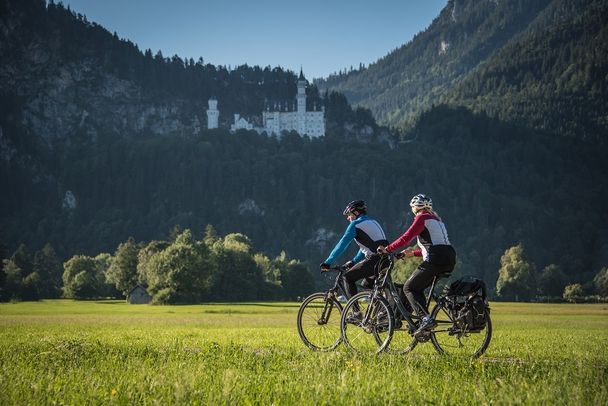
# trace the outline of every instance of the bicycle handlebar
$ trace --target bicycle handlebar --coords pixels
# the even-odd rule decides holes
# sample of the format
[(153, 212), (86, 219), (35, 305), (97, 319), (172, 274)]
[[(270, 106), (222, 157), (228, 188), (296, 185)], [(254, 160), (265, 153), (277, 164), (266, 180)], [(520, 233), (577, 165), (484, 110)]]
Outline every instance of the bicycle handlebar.
[(321, 273), (325, 273), (331, 271), (336, 271), (341, 272), (347, 269), (344, 266), (340, 265), (341, 266), (337, 266), (331, 267), (325, 270), (321, 269)]

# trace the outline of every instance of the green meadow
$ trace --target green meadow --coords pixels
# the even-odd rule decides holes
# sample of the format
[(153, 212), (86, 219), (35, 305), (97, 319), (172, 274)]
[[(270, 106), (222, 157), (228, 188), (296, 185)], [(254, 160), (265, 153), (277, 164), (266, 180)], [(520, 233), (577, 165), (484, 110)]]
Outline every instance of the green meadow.
[(331, 353), (313, 353), (300, 342), (295, 323), (298, 303), (265, 303), (211, 304), (191, 306), (164, 306), (132, 305), (115, 301), (85, 302), (59, 300), (51, 301), (0, 304), (0, 405), (53, 404), (83, 405), (96, 404), (359, 404), (541, 404), (608, 405), (608, 305), (532, 304), (492, 303), (493, 339), (485, 355), (476, 360), (438, 356), (430, 343), (420, 344), (410, 355), (354, 355), (341, 346)]

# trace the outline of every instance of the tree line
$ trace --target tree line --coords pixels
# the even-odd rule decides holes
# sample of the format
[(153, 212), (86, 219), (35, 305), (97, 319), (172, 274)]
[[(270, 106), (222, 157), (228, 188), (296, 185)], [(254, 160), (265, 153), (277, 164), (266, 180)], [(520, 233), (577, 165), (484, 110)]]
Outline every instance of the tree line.
[(84, 255), (74, 255), (62, 264), (54, 249), (48, 244), (31, 256), (24, 243), (8, 258), (3, 259), (0, 275), (0, 301), (21, 300), (36, 300), (50, 298), (95, 299), (106, 298), (124, 298), (138, 285), (145, 287), (155, 304), (194, 303), (213, 301), (294, 300), (313, 292), (315, 284), (313, 277), (302, 262), (289, 258), (284, 251), (274, 258), (253, 251), (250, 239), (241, 233), (232, 233), (220, 238), (213, 226), (207, 225), (203, 239), (197, 240), (190, 229), (174, 228), (168, 240), (156, 240), (146, 243), (136, 242), (132, 237), (121, 243), (113, 254), (101, 253), (94, 256)]
[(556, 301), (565, 300), (573, 302), (582, 301), (608, 301), (608, 267), (604, 267), (597, 272), (592, 279), (582, 283), (572, 283), (569, 277), (558, 265), (550, 264), (539, 270), (526, 256), (522, 243), (507, 249), (500, 259), (500, 266), (498, 279), (496, 285), (496, 292), (497, 298), (505, 300), (526, 301), (534, 300), (539, 301)]

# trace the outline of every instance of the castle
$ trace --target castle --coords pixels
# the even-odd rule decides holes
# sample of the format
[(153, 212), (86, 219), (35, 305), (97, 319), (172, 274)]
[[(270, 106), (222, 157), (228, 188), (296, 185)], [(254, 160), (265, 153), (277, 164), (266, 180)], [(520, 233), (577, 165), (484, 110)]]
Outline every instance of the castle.
[[(296, 106), (290, 112), (287, 104), (283, 105), (283, 111), (281, 111), (281, 105), (274, 105), (273, 109), (267, 106), (266, 111), (262, 112), (262, 127), (256, 127), (238, 114), (234, 114), (234, 122), (229, 129), (233, 132), (240, 129), (254, 130), (260, 133), (266, 132), (269, 135), (279, 135), (283, 132), (295, 131), (301, 135), (307, 135), (311, 137), (320, 137), (325, 135), (324, 107), (322, 105), (319, 111), (315, 105), (312, 111), (306, 111), (306, 80), (301, 69), (297, 84)], [(208, 129), (218, 128), (218, 122), (219, 112), (216, 99), (212, 98), (209, 101), (209, 109), (207, 110), (208, 124)]]

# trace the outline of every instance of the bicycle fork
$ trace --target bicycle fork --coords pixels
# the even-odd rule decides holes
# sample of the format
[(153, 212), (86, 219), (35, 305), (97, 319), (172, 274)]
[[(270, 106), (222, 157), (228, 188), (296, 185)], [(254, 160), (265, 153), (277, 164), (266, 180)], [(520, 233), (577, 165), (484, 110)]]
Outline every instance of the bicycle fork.
[(321, 313), (320, 317), (317, 321), (318, 326), (319, 325), (325, 325), (329, 319), (331, 313), (334, 306), (333, 301), (331, 300), (333, 297), (333, 293), (329, 291), (325, 298), (325, 301), (322, 313)]
[(372, 333), (375, 326), (371, 322), (375, 316), (376, 308), (375, 304), (378, 296), (378, 291), (374, 290), (371, 295), (369, 304), (362, 319), (361, 326), (366, 333)]

